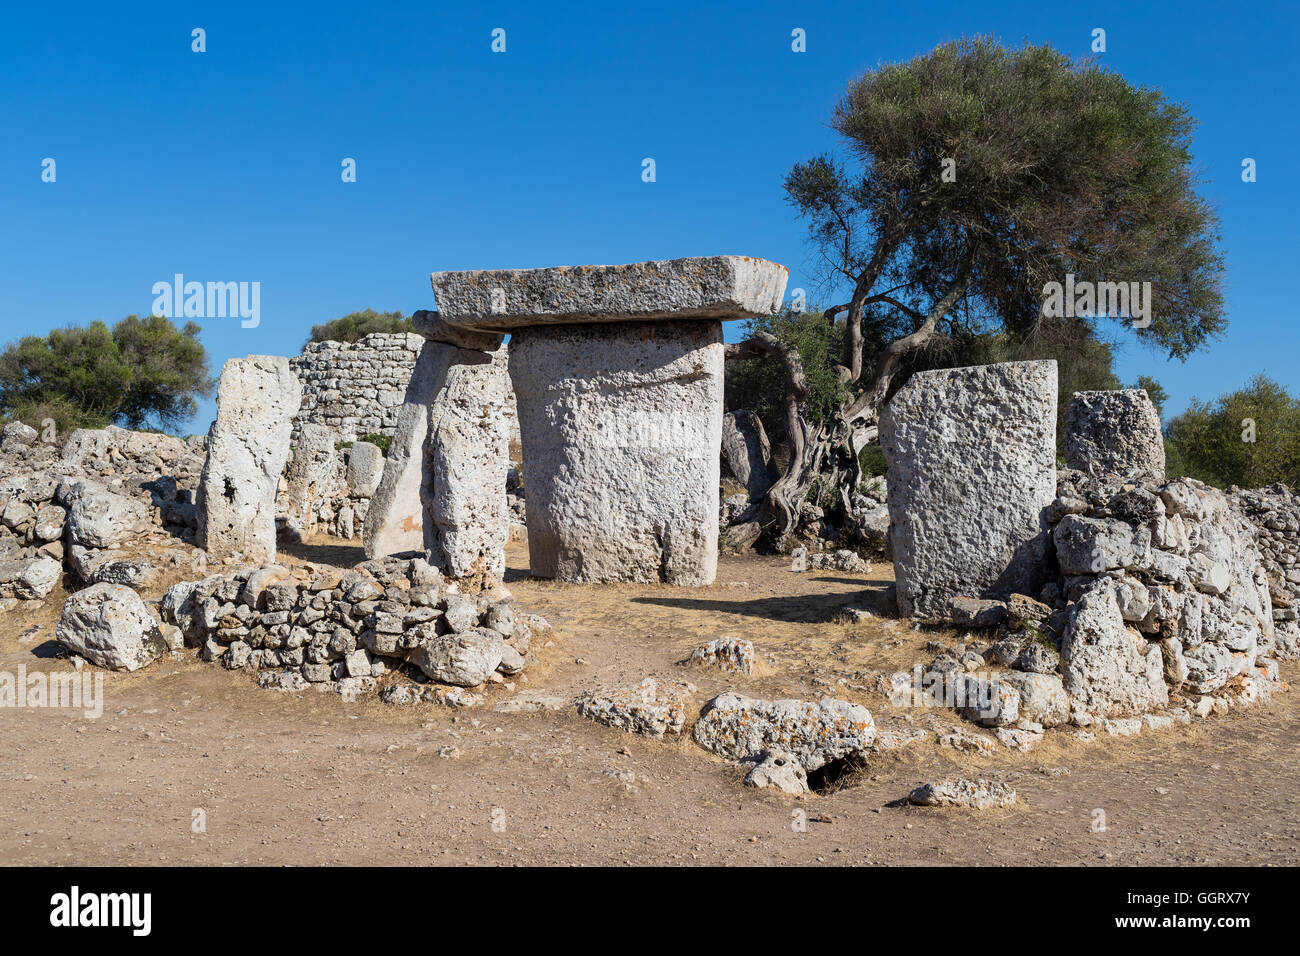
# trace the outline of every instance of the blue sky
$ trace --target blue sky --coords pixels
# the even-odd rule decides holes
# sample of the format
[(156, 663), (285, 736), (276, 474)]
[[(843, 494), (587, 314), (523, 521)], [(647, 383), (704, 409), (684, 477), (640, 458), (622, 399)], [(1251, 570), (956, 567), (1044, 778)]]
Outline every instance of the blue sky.
[[(407, 312), (435, 306), (427, 277), (432, 270), (623, 262), (719, 252), (762, 256), (790, 266), (791, 286), (814, 290), (804, 226), (783, 199), (780, 182), (792, 163), (837, 145), (825, 122), (848, 80), (880, 62), (906, 58), (963, 35), (988, 33), (1088, 55), (1094, 27), (1108, 32), (1103, 64), (1187, 104), (1200, 123), (1194, 146), (1207, 194), (1222, 216), (1229, 329), (1224, 339), (1185, 363), (1170, 362), (1131, 342), (1120, 354), (1120, 376), (1155, 375), (1172, 395), (1167, 412), (1236, 387), (1263, 371), (1300, 393), (1300, 345), (1291, 290), (1300, 217), (1294, 70), (1300, 13), (1286, 3), (857, 3), (625, 4), (312, 4), (11, 4), (0, 37), (0, 342), (59, 326), (150, 311), (153, 284), (183, 272), (188, 280), (261, 282), (261, 324), (244, 330), (237, 319), (204, 319), (203, 339), (216, 370), (232, 355), (297, 353), (312, 325), (363, 307)], [(1258, 182), (1241, 182), (1242, 157), (1258, 161)], [(343, 158), (356, 159), (357, 182), (340, 181)], [(806, 30), (807, 53), (791, 52), (792, 29)], [(207, 52), (190, 51), (194, 27), (206, 29)], [(491, 52), (492, 29), (506, 29), (506, 53)], [(56, 159), (57, 182), (40, 181), (45, 157)], [(640, 179), (645, 156), (656, 160), (657, 182)], [(205, 401), (191, 429), (205, 429), (214, 407)]]

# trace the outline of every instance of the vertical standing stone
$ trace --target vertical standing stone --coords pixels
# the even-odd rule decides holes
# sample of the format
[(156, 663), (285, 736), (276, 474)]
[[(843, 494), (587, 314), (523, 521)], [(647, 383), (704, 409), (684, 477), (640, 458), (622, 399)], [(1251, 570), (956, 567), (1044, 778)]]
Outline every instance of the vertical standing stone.
[(397, 419), (396, 431), (391, 441), (379, 486), (370, 500), (363, 531), (365, 554), (370, 558), (423, 550), (424, 542), (421, 490), (430, 404), (445, 375), (448, 345), (426, 341), (415, 364)]
[(1067, 467), (1082, 471), (1094, 477), (1106, 475), (1129, 477), (1145, 474), (1161, 482), (1165, 476), (1165, 452), (1159, 414), (1144, 389), (1086, 391), (1074, 393), (1066, 411), (1065, 458)]
[(505, 569), (505, 547), (510, 529), (505, 492), (506, 473), (509, 467), (509, 427), (504, 414), (508, 383), (506, 370), (490, 353), (438, 343), (434, 392), (429, 406), (424, 465), (422, 471), (423, 535), (429, 562), (474, 589), (499, 585)]
[(953, 596), (1004, 597), (1013, 591), (1036, 596), (1044, 581), (1047, 538), (1045, 510), (1055, 497), (1057, 370), (1055, 361), (1032, 361), (915, 373), (887, 404), (880, 421), (880, 441), (886, 460), (891, 540), (900, 610), (904, 615), (946, 617)]
[(306, 423), (300, 426), (287, 472), (286, 511), (285, 533), (291, 540), (302, 541), (314, 531), (316, 504), (328, 494), (329, 488), (334, 479), (337, 462), (334, 430), (322, 425)]
[(722, 461), (726, 472), (739, 483), (745, 485), (749, 499), (754, 502), (762, 500), (778, 477), (772, 457), (770, 443), (761, 419), (752, 411), (741, 410), (725, 414), (722, 435)]
[(275, 500), (278, 483), (288, 455), (293, 418), (300, 407), (302, 388), (285, 357), (253, 356), (230, 360), (223, 367), (217, 391), (217, 415), (208, 435), (208, 448), (197, 498), (197, 544), (218, 560), (233, 558), (256, 564), (272, 564), (276, 554), (275, 527)]
[(723, 348), (720, 322), (690, 320), (517, 328), (510, 343), (510, 369), (518, 402), (528, 506), (527, 521), (531, 572), (536, 576), (575, 581), (659, 581), (680, 585), (708, 585), (716, 578), (719, 466), (723, 410)]

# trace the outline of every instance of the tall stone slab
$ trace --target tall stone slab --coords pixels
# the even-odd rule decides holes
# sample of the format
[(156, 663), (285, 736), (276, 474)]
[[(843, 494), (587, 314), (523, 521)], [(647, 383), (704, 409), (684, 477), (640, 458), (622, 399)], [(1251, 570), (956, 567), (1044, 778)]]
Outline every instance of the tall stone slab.
[(301, 403), (302, 387), (285, 357), (255, 355), (225, 362), (217, 389), (217, 415), (208, 435), (208, 448), (197, 497), (197, 544), (216, 560), (236, 559), (255, 564), (271, 564), (276, 556), (275, 501), (278, 483), (288, 455), (293, 421)]
[(286, 474), (287, 479), (285, 534), (291, 540), (302, 541), (314, 531), (316, 505), (327, 495), (335, 477), (337, 459), (335, 431), (325, 425), (302, 423), (299, 428)]
[(1045, 510), (1056, 494), (1056, 447), (1057, 369), (1055, 361), (1033, 361), (914, 373), (888, 403), (880, 420), (880, 441), (886, 458), (891, 540), (900, 610), (905, 616), (946, 617), (953, 596), (1004, 597), (1012, 591), (1036, 595), (1043, 584), (1048, 535)]
[(1082, 471), (1094, 477), (1113, 475), (1119, 477), (1147, 475), (1159, 481), (1165, 478), (1165, 453), (1159, 413), (1144, 389), (1076, 391), (1066, 409), (1065, 458), (1067, 467)]
[(363, 529), (365, 555), (370, 558), (423, 550), (424, 542), (421, 490), (430, 404), (445, 376), (448, 345), (425, 341), (416, 362), (397, 419), (396, 431), (390, 443), (379, 487), (371, 498)]
[(510, 369), (518, 403), (528, 505), (527, 524), (532, 575), (572, 581), (659, 581), (679, 585), (708, 585), (716, 578), (719, 468), (723, 410), (723, 344), (719, 321), (673, 321), (533, 327), (515, 330), (510, 343)]
[(432, 363), (434, 389), (428, 409), (421, 491), (423, 544), (430, 562), (472, 589), (500, 584), (505, 568), (505, 548), (509, 534), (509, 515), (505, 493), (506, 474), (509, 467), (509, 427), (505, 413), (508, 379), (505, 367), (489, 353), (440, 343)]

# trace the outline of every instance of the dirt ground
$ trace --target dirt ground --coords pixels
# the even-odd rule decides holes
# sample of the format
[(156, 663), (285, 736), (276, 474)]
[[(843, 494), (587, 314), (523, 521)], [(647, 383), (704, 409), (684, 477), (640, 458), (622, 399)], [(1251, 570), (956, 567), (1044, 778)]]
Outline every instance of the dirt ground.
[[(688, 740), (652, 741), (590, 723), (571, 712), (500, 713), (492, 707), (512, 694), (492, 687), (483, 706), (458, 711), (434, 704), (400, 707), (312, 692), (294, 695), (258, 690), (248, 676), (186, 657), (130, 674), (105, 673), (103, 716), (88, 720), (78, 710), (0, 709), (0, 864), (1085, 864), (1300, 864), (1300, 710), (1295, 693), (1276, 694), (1271, 705), (1132, 738), (1084, 742), (1056, 732), (1030, 754), (965, 755), (925, 740), (876, 756), (843, 790), (798, 798), (741, 787), (743, 773)], [(868, 600), (890, 582), (889, 565), (865, 576), (815, 571), (795, 575), (780, 558), (722, 558), (717, 585), (706, 589), (570, 585), (528, 579), (526, 544), (510, 545), (508, 585), (521, 606), (547, 616), (556, 632), (519, 689), (569, 696), (596, 684), (660, 675), (695, 682), (697, 705), (727, 687), (758, 697), (839, 697), (868, 705), (882, 729), (962, 727), (949, 711), (896, 711), (875, 688), (874, 673), (911, 667), (929, 640), (952, 637), (885, 620), (856, 625), (839, 620), (842, 606)], [(910, 807), (903, 800), (918, 783), (956, 774), (1009, 781), (1021, 796), (1016, 808), (983, 812)], [(52, 638), (60, 600), (38, 614), (0, 618), (0, 670), (69, 670)], [(747, 678), (678, 665), (695, 645), (725, 634), (753, 639), (766, 672)], [(320, 542), (294, 556), (346, 566), (361, 560), (360, 549)], [(1282, 676), (1294, 684), (1300, 668), (1288, 663)]]

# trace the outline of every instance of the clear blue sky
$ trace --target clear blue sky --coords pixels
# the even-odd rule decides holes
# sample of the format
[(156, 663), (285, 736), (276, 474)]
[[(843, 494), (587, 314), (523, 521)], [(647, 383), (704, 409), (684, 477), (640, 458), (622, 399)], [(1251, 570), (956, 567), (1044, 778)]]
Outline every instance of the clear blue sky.
[[(1194, 146), (1209, 196), (1222, 215), (1230, 328), (1225, 339), (1182, 365), (1129, 344), (1118, 363), (1125, 381), (1150, 373), (1167, 386), (1175, 412), (1193, 396), (1209, 399), (1262, 371), (1300, 392), (1300, 349), (1294, 291), (1300, 198), (1295, 74), (1300, 13), (1289, 3), (770, 3), (656, 3), (645, 4), (268, 4), (10, 4), (0, 34), (0, 342), (56, 327), (150, 312), (153, 283), (183, 272), (189, 280), (261, 282), (261, 325), (244, 330), (235, 319), (205, 319), (203, 338), (216, 370), (230, 356), (297, 353), (313, 324), (365, 307), (407, 312), (434, 306), (427, 275), (432, 270), (618, 262), (724, 252), (767, 257), (790, 266), (792, 287), (812, 288), (804, 227), (784, 201), (779, 183), (793, 162), (836, 145), (825, 120), (849, 79), (880, 62), (906, 58), (964, 34), (991, 33), (1087, 56), (1094, 27), (1108, 31), (1104, 64), (1186, 103), (1201, 123)], [(343, 157), (357, 160), (357, 183), (340, 181)], [(642, 158), (656, 159), (657, 183), (641, 182)], [(190, 52), (194, 27), (206, 29), (207, 53)], [(1241, 160), (1258, 162), (1258, 182), (1241, 182)], [(791, 52), (791, 30), (806, 30), (807, 53)], [(491, 52), (491, 30), (506, 29), (506, 53)], [(41, 162), (57, 162), (57, 182), (41, 183)], [(207, 401), (191, 427), (202, 431), (214, 412)]]

